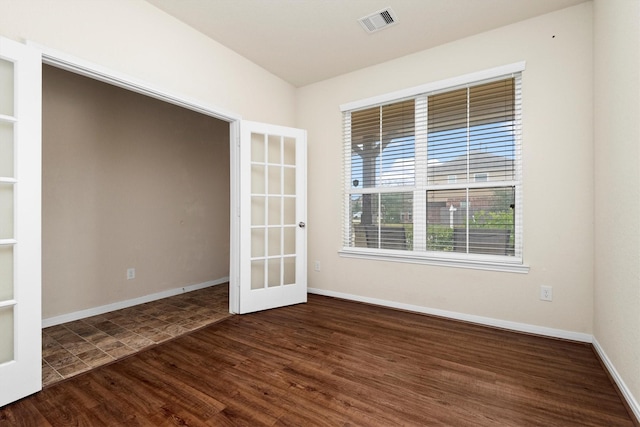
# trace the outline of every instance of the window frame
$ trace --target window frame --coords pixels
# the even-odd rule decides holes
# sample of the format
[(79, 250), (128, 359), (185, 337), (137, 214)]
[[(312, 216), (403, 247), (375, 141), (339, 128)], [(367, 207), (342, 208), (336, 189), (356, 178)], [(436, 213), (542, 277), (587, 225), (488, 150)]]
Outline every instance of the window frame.
[[(359, 247), (343, 247), (339, 252), (340, 257), (424, 264), (441, 266), (521, 273), (528, 273), (529, 267), (525, 265), (522, 250), (523, 246), (522, 211), (522, 198), (521, 153), (516, 168), (516, 202), (519, 207), (517, 211), (515, 232), (518, 236), (520, 252), (513, 256), (490, 255), (467, 253), (457, 253), (415, 250), (393, 250)], [(525, 61), (519, 62), (430, 83), (342, 105), (340, 107), (343, 113), (369, 108), (388, 103), (398, 102), (408, 98), (416, 98), (416, 104), (433, 93), (452, 90), (516, 76), (521, 79), (521, 73), (525, 68)], [(350, 180), (351, 176), (350, 161), (345, 160), (351, 157), (350, 148), (344, 143), (343, 200), (347, 201), (351, 193)], [(343, 237), (350, 232), (350, 213), (347, 205), (343, 210)], [(350, 114), (343, 114), (344, 140), (350, 139), (351, 125)], [(485, 182), (477, 183), (473, 179), (464, 186), (470, 188), (477, 186), (484, 187)], [(426, 225), (414, 224), (414, 228), (426, 227)], [(421, 154), (416, 145), (416, 158)], [(413, 204), (420, 204), (423, 200), (416, 200)], [(416, 139), (422, 137), (416, 134)], [(404, 191), (413, 191), (408, 188)], [(417, 212), (413, 212), (414, 218)], [(426, 203), (426, 192), (424, 198)]]

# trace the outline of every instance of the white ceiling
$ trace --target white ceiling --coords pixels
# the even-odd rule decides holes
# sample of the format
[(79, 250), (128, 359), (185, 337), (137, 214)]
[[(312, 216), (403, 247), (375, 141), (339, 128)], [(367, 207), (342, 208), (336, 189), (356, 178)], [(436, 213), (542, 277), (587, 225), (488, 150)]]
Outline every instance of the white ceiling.
[[(294, 85), (299, 87), (496, 28), (581, 3), (586, 0), (178, 0), (146, 0), (152, 4)], [(386, 7), (391, 7), (397, 16), (397, 24), (371, 34), (366, 33), (356, 20)]]

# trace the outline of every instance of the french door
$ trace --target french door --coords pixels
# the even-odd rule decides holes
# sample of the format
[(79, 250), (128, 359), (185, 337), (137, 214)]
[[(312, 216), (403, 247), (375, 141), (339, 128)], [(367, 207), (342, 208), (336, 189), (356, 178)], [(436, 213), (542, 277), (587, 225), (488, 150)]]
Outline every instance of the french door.
[(239, 313), (246, 313), (300, 303), (307, 301), (306, 233), (306, 131), (253, 122), (241, 121), (240, 163), (240, 272)]
[(0, 37), (0, 407), (40, 390), (42, 386), (41, 361), (41, 66), (41, 57), (38, 52), (24, 45)]

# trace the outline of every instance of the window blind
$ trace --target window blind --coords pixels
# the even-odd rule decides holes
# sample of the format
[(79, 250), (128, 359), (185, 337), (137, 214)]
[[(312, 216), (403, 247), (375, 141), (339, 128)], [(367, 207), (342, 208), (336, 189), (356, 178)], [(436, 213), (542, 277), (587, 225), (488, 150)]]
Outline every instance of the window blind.
[(350, 160), (350, 186), (348, 208), (351, 226), (347, 232), (350, 246), (380, 249), (407, 249), (407, 224), (411, 224), (413, 203), (411, 191), (399, 191), (399, 189), (412, 189), (415, 185), (415, 101), (411, 99), (366, 109), (350, 113)]
[(520, 155), (521, 103), (520, 72), (509, 76), (449, 89), (344, 112), (345, 180), (343, 243), (346, 248), (361, 248), (365, 250), (398, 250), (423, 253), (427, 256), (499, 256), (521, 261), (521, 162)]

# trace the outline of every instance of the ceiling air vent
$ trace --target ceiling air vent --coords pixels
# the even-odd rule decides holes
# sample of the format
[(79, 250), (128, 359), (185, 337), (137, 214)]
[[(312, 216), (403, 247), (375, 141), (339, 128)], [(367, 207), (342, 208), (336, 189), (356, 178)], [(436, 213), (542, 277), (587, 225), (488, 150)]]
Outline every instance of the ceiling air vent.
[(397, 23), (397, 18), (395, 14), (390, 7), (381, 10), (367, 16), (363, 17), (358, 20), (362, 26), (367, 32), (372, 33), (380, 30), (396, 23)]

